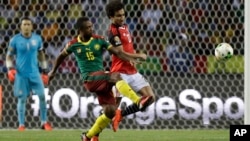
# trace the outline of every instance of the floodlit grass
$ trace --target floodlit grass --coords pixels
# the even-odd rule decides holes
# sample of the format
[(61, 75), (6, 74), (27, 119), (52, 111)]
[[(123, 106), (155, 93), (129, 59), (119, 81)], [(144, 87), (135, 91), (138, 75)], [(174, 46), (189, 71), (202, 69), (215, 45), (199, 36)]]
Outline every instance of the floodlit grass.
[[(120, 130), (117, 132), (113, 132), (112, 130), (106, 129), (101, 133), (99, 140), (102, 141), (229, 141), (229, 130)], [(0, 141), (80, 141), (80, 135), (82, 130), (56, 130), (51, 131), (33, 130), (27, 130), (23, 132), (19, 132), (15, 130), (0, 130)]]

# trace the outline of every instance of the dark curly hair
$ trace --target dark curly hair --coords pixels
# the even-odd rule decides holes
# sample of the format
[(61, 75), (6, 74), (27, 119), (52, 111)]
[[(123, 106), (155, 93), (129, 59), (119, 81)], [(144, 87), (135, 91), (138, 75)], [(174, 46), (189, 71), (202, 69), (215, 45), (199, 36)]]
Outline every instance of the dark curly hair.
[(118, 11), (122, 9), (124, 9), (124, 4), (119, 0), (112, 0), (107, 4), (106, 9), (106, 13), (108, 17), (109, 18), (114, 16), (116, 11)]

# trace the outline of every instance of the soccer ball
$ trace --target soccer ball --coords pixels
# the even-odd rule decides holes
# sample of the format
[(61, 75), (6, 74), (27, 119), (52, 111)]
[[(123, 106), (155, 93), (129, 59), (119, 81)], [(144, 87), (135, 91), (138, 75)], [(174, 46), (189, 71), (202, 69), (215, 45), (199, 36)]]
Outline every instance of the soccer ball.
[(217, 60), (227, 60), (233, 56), (233, 49), (231, 45), (227, 43), (220, 43), (220, 44), (216, 46), (215, 51), (215, 56)]

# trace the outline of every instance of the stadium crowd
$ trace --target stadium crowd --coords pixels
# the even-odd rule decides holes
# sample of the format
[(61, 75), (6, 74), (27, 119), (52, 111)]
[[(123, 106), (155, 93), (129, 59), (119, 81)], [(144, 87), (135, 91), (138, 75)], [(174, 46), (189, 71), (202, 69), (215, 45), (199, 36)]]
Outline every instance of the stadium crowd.
[[(244, 26), (243, 28), (244, 17), (243, 13), (244, 9), (243, 0), (195, 0), (191, 1), (187, 0), (140, 0), (136, 1), (128, 0), (123, 0), (126, 10), (127, 22), (134, 41), (136, 50), (147, 53), (149, 57), (146, 68), (151, 71), (161, 72), (168, 71), (177, 71), (196, 73), (207, 73), (207, 56), (212, 55), (215, 45), (221, 42), (227, 42), (231, 43), (235, 50), (235, 55), (244, 55), (244, 49), (243, 45), (244, 41)], [(109, 21), (105, 14), (104, 6), (108, 0), (59, 0), (55, 1), (45, 0), (2, 0), (0, 7), (0, 72), (7, 72), (4, 62), (8, 44), (10, 37), (19, 32), (19, 29), (20, 17), (27, 16), (31, 17), (35, 24), (34, 31), (42, 35), (47, 56), (50, 66), (64, 46), (73, 36), (78, 35), (74, 31), (74, 24), (78, 18), (84, 15), (89, 16), (94, 24), (95, 33), (106, 36), (108, 28)], [(63, 73), (73, 72), (71, 73), (79, 72), (76, 65), (74, 56), (71, 56), (60, 66), (59, 71)], [(110, 61), (109, 53), (105, 53), (105, 60)], [(105, 65), (107, 70), (111, 66), (107, 62)], [(145, 66), (138, 66), (140, 68), (145, 68)]]

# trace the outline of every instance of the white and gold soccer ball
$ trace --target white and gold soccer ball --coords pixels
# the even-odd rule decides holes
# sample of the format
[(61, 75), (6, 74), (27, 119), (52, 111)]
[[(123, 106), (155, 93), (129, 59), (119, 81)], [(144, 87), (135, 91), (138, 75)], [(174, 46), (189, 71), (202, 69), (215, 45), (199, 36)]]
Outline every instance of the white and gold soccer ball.
[(216, 46), (215, 51), (215, 56), (217, 60), (226, 60), (230, 59), (233, 55), (233, 49), (231, 45), (227, 43), (220, 43), (220, 44)]

